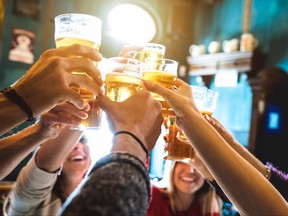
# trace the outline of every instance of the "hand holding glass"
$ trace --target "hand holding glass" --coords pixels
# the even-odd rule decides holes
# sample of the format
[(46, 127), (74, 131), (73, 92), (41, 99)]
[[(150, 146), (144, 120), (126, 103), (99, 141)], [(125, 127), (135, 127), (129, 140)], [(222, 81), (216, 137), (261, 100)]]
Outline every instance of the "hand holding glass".
[[(152, 58), (148, 58), (144, 60), (143, 69), (143, 80), (147, 80), (151, 81), (156, 82), (169, 89), (174, 90), (176, 78), (177, 78), (177, 74), (178, 62), (170, 59), (162, 58), (156, 59)], [(152, 93), (152, 96), (162, 104), (162, 114), (164, 118), (168, 117), (169, 113), (170, 112), (174, 113), (162, 96), (159, 95), (155, 93)]]
[[(165, 159), (176, 160), (184, 161), (189, 162), (189, 160), (193, 159), (195, 152), (193, 148), (187, 139), (184, 133), (179, 129), (178, 129), (176, 123), (175, 125), (176, 118), (172, 116), (169, 116), (169, 128), (168, 135), (170, 138), (167, 143), (165, 150)], [(211, 116), (213, 113), (215, 111), (218, 97), (218, 92), (210, 90), (205, 87), (191, 86), (191, 90), (193, 94), (193, 98), (198, 109), (203, 115), (207, 114)]]
[[(100, 19), (91, 15), (74, 13), (70, 13), (66, 14), (62, 14), (55, 17), (55, 43), (57, 48), (63, 46), (68, 46), (74, 44), (79, 44), (87, 46), (99, 50), (100, 45), (101, 41), (101, 27), (102, 23)], [(78, 127), (74, 127), (73, 129), (98, 129), (100, 126), (101, 114), (101, 110), (96, 101), (96, 96), (91, 93), (91, 92), (84, 88), (79, 88), (75, 86), (71, 86), (71, 88), (80, 94), (83, 99), (90, 104), (90, 109), (88, 112), (88, 118), (81, 121)], [(73, 72), (76, 74), (86, 75), (84, 70), (84, 72)]]

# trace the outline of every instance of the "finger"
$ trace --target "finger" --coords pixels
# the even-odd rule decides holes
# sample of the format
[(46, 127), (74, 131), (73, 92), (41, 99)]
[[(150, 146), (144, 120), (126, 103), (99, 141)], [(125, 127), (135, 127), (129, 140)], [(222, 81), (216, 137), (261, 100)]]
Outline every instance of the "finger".
[(103, 94), (103, 92), (102, 88), (87, 76), (86, 76), (82, 74), (68, 74), (70, 75), (66, 75), (67, 81), (69, 86), (75, 86), (83, 88), (85, 88), (90, 91), (94, 95), (99, 95)]
[(67, 95), (66, 98), (67, 96), (66, 102), (68, 102), (72, 104), (79, 109), (84, 109), (87, 103), (83, 100), (79, 94), (70, 88), (68, 89), (71, 89), (67, 91)]
[(207, 114), (205, 114), (204, 117), (213, 127), (215, 127), (215, 123), (213, 119)]
[(111, 104), (115, 103), (108, 97), (109, 96), (103, 95), (99, 98), (98, 103), (98, 104), (102, 110), (107, 111), (109, 110), (109, 107), (114, 106)]
[(88, 114), (84, 111), (77, 108), (73, 105), (69, 103), (64, 103), (60, 105), (59, 105), (54, 108), (53, 107), (53, 111), (55, 111), (59, 113), (60, 112), (65, 112), (73, 115), (77, 117), (82, 119), (86, 119), (88, 116)]
[(178, 88), (184, 85), (187, 85), (187, 83), (179, 78), (177, 78), (175, 82), (175, 86)]
[(154, 92), (160, 95), (166, 100), (173, 91), (174, 90), (167, 89), (169, 88), (164, 87), (159, 84), (155, 82), (144, 80), (143, 82), (145, 87), (150, 91)]
[(74, 74), (78, 74), (85, 75), (96, 82), (98, 85), (102, 86), (103, 82), (101, 78), (101, 74), (99, 70), (96, 68), (95, 63), (88, 59), (84, 58), (66, 58), (67, 64), (65, 64), (65, 66), (64, 70), (66, 71), (70, 71)]

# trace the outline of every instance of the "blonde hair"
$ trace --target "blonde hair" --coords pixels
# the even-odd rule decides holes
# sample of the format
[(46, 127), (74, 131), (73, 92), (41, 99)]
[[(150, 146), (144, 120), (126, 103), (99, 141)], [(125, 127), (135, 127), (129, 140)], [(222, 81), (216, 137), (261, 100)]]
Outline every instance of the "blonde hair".
[[(218, 212), (221, 216), (222, 212), (222, 202), (221, 198), (217, 195), (215, 189), (211, 186), (205, 181), (202, 187), (196, 192), (195, 193), (195, 200), (198, 200), (202, 205), (202, 211), (203, 215), (207, 215), (208, 214), (213, 215), (214, 212)], [(169, 182), (165, 188), (160, 189), (163, 193), (167, 194), (168, 198), (169, 197), (171, 208), (173, 212), (176, 212), (175, 201), (175, 196), (177, 188), (176, 187), (174, 183), (174, 169), (177, 162), (171, 161), (169, 172), (170, 172), (169, 178)]]

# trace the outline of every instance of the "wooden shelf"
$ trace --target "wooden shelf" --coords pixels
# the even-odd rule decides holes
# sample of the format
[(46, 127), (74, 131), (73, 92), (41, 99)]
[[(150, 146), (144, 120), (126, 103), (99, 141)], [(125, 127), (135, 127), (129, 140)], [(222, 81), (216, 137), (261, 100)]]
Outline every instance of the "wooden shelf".
[(247, 72), (252, 71), (252, 68), (253, 52), (244, 52), (236, 51), (238, 52), (224, 53), (206, 54), (195, 57), (189, 56), (188, 55), (187, 60), (189, 67), (189, 75), (191, 76), (214, 75), (220, 70), (236, 69), (239, 72)]

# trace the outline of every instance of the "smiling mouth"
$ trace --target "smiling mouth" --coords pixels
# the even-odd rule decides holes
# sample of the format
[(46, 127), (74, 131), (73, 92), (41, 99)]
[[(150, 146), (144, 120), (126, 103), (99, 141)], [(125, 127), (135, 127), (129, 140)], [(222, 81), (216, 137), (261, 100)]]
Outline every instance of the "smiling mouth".
[(189, 177), (180, 177), (182, 181), (190, 183), (192, 183), (196, 181), (196, 179)]
[(67, 160), (70, 161), (75, 162), (82, 161), (86, 159), (83, 155), (78, 155), (71, 157)]

